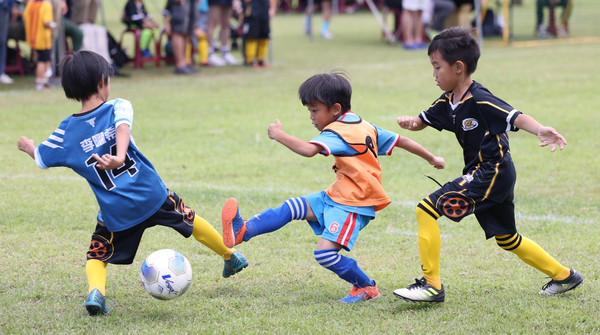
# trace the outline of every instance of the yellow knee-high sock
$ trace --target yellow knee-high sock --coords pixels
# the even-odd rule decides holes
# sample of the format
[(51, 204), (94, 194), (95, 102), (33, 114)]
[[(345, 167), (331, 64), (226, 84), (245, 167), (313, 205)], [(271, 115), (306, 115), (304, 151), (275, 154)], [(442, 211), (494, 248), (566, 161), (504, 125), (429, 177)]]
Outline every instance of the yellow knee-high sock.
[(260, 39), (259, 38), (258, 43), (257, 59), (259, 62), (263, 62), (268, 51), (268, 46), (269, 40), (267, 39)]
[(206, 35), (203, 35), (198, 37), (198, 51), (200, 60), (200, 64), (207, 64), (208, 60), (209, 49), (209, 45), (207, 40)]
[(190, 40), (186, 41), (186, 49), (185, 53), (186, 57), (186, 61), (188, 64), (192, 64), (193, 52), (193, 46), (191, 42)]
[(555, 280), (565, 280), (570, 274), (570, 270), (562, 265), (554, 259), (542, 248), (535, 242), (524, 237), (517, 233), (513, 234), (507, 235), (497, 235), (495, 236), (497, 244), (502, 248), (515, 254), (526, 263), (544, 273)]
[(418, 241), (420, 256), (424, 277), (428, 284), (439, 290), (442, 288), (439, 270), (439, 263), (441, 243), (440, 233), (437, 221), (439, 215), (432, 204), (428, 199), (424, 199), (417, 207), (416, 212), (418, 227)]
[(86, 263), (86, 274), (88, 282), (89, 292), (93, 291), (94, 289), (98, 289), (105, 296), (105, 287), (106, 283), (107, 273), (106, 269), (107, 263), (99, 260), (93, 259), (89, 259)]
[(199, 216), (195, 216), (193, 226), (193, 230), (192, 234), (195, 239), (203, 244), (209, 248), (217, 254), (223, 256), (224, 259), (227, 260), (231, 259), (231, 256), (235, 250), (227, 248), (224, 244), (222, 236), (205, 220)]
[(252, 64), (257, 54), (258, 42), (256, 39), (248, 39), (246, 40), (245, 49), (245, 56), (246, 64)]

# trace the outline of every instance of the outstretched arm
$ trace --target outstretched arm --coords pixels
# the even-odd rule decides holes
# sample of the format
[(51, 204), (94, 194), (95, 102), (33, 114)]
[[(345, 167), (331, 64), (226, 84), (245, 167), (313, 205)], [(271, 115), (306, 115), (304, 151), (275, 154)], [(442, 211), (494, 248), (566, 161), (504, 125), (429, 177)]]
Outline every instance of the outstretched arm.
[(532, 117), (524, 114), (519, 114), (515, 120), (514, 125), (520, 129), (524, 130), (533, 134), (537, 136), (541, 142), (538, 146), (543, 147), (550, 145), (551, 152), (554, 152), (557, 144), (561, 151), (567, 143), (566, 139), (553, 128), (551, 127), (547, 127), (542, 125)]
[(282, 126), (279, 120), (276, 120), (276, 123), (269, 125), (268, 130), (268, 134), (269, 138), (277, 141), (285, 146), (294, 152), (302, 156), (307, 157), (312, 157), (323, 150), (321, 146), (314, 144), (308, 142), (298, 138), (290, 135), (286, 133), (282, 130)]
[(401, 116), (397, 118), (397, 122), (401, 128), (414, 131), (418, 131), (423, 129), (427, 127), (427, 123), (426, 125), (418, 116)]
[(127, 150), (130, 142), (130, 128), (128, 124), (123, 123), (118, 126), (116, 133), (116, 137), (117, 155), (115, 156), (107, 153), (102, 156), (94, 153), (92, 156), (97, 162), (96, 166), (104, 170), (111, 170), (119, 167), (123, 165), (125, 161), (126, 155)]
[(18, 141), (18, 149), (28, 154), (33, 158), (34, 158), (35, 147), (34, 142), (32, 139), (28, 139), (27, 137), (23, 136), (21, 136)]
[(431, 153), (420, 144), (406, 137), (401, 136), (399, 140), (396, 145), (398, 147), (406, 150), (426, 160), (429, 164), (433, 165), (436, 169), (443, 169), (445, 166), (445, 162), (443, 158), (436, 156)]

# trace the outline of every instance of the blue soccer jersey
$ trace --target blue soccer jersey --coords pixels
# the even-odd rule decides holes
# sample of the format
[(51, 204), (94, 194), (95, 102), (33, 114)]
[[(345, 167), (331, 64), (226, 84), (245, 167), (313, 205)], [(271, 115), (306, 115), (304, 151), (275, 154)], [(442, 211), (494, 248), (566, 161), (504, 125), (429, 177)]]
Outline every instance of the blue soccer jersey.
[(116, 99), (104, 103), (95, 109), (85, 113), (71, 115), (61, 122), (57, 129), (41, 144), (35, 149), (35, 162), (42, 169), (61, 166), (70, 168), (87, 180), (93, 191), (99, 204), (102, 220), (110, 231), (121, 231), (134, 226), (150, 217), (158, 210), (167, 198), (166, 187), (152, 165), (138, 149), (132, 137), (127, 151), (125, 162), (121, 167), (111, 170), (102, 170), (96, 166), (96, 161), (92, 156), (93, 152), (101, 156), (108, 153), (116, 156), (116, 128), (123, 123), (132, 127), (133, 117), (133, 108), (128, 100)]

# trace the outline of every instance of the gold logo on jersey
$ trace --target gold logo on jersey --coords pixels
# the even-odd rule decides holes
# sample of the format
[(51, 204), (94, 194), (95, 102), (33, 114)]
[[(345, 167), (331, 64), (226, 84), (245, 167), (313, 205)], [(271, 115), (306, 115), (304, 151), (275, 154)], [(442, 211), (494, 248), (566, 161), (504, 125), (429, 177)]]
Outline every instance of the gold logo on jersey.
[(462, 121), (462, 127), (464, 131), (468, 131), (474, 129), (478, 126), (478, 122), (476, 119), (472, 118), (467, 118)]

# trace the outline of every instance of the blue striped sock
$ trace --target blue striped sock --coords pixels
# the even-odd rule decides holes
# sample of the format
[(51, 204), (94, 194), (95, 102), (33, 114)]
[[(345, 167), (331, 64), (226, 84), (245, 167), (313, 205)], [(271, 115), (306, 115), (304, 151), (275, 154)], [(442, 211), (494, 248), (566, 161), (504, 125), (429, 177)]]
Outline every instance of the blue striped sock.
[(307, 202), (302, 198), (291, 198), (279, 207), (274, 209), (270, 208), (256, 215), (247, 221), (246, 224), (247, 231), (244, 235), (244, 242), (255, 236), (271, 232), (279, 229), (288, 223), (293, 220), (305, 220), (307, 213)]
[(344, 256), (338, 254), (339, 250), (335, 249), (325, 249), (323, 250), (315, 250), (314, 253), (315, 258), (320, 265), (337, 274), (342, 279), (352, 284), (353, 286), (362, 288), (363, 287), (375, 285), (374, 281), (369, 278), (358, 266), (356, 261), (354, 259)]

